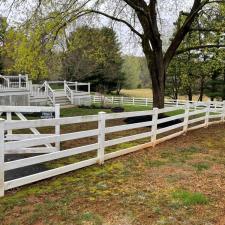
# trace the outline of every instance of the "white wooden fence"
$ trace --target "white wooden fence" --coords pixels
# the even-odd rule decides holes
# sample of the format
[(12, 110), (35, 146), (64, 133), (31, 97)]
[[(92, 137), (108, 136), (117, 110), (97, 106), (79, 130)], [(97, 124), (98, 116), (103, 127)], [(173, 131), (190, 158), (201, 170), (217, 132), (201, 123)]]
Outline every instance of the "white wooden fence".
[[(153, 104), (153, 99), (151, 98), (142, 98), (132, 97), (114, 96), (94, 95), (92, 95), (92, 103), (95, 104), (100, 104), (105, 103), (103, 104), (122, 105), (127, 105), (146, 106), (152, 106)], [(187, 102), (187, 100), (174, 99), (165, 99), (165, 106), (182, 106), (186, 104)], [(206, 107), (208, 103), (207, 102), (195, 101), (188, 101), (189, 103), (190, 104), (196, 108), (197, 107)], [(212, 107), (218, 108), (222, 107), (223, 103), (220, 101), (209, 101)]]
[[(35, 182), (72, 171), (98, 163), (102, 164), (107, 160), (145, 148), (149, 147), (178, 136), (185, 133), (189, 130), (202, 128), (214, 123), (221, 123), (225, 121), (225, 103), (222, 108), (212, 108), (209, 103), (206, 107), (196, 110), (189, 104), (183, 106), (160, 109), (155, 108), (149, 111), (131, 112), (108, 114), (101, 112), (97, 115), (62, 118), (22, 121), (11, 121), (0, 120), (0, 196), (4, 195), (5, 191), (17, 187)], [(20, 148), (27, 148), (54, 143), (59, 143), (71, 140), (76, 140), (89, 137), (96, 137), (96, 143), (91, 144), (87, 144), (77, 147), (50, 153), (7, 162), (4, 162), (4, 156), (7, 151), (14, 151)], [(15, 141), (5, 140), (5, 132), (12, 130), (17, 130), (33, 128), (53, 127), (57, 126), (66, 125), (87, 123), (88, 122), (97, 122), (99, 126), (95, 129), (61, 134), (57, 133), (53, 135), (36, 137), (30, 137)], [(16, 179), (5, 181), (4, 176), (5, 171), (6, 171), (51, 161), (88, 152), (95, 152), (94, 157), (74, 163), (27, 176)], [(106, 126), (107, 122), (113, 120), (147, 115), (152, 115), (152, 120), (144, 122), (122, 125)], [(106, 148), (126, 142), (131, 142), (142, 138), (146, 143), (132, 147), (108, 153)], [(149, 129), (141, 133), (137, 133), (132, 135), (112, 138), (113, 133), (146, 127)], [(182, 113), (177, 115), (159, 119), (159, 114), (176, 111), (182, 108)], [(162, 128), (159, 125), (163, 123), (175, 120), (180, 118), (180, 123), (175, 124)]]

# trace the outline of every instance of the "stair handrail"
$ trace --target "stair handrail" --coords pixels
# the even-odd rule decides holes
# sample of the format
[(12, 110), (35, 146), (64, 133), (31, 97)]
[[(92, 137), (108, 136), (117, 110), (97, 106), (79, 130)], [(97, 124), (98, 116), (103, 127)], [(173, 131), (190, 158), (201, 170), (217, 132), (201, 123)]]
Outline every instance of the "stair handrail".
[[(4, 79), (7, 83), (7, 88), (8, 86), (9, 88), (9, 81), (10, 83), (9, 79), (4, 76), (0, 74), (0, 78)], [(6, 86), (2, 86), (5, 87), (6, 87)]]
[(73, 91), (69, 86), (67, 82), (68, 81), (64, 81), (64, 91), (66, 96), (69, 100), (71, 103), (72, 105), (73, 103)]
[(55, 92), (50, 86), (46, 80), (44, 83), (44, 85), (46, 94), (48, 98), (52, 103), (54, 106), (55, 104)]

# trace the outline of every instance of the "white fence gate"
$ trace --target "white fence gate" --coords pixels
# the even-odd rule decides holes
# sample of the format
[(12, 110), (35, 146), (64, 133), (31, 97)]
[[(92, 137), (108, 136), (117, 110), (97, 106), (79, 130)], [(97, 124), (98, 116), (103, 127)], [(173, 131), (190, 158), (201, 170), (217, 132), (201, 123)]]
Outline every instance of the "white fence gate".
[[(0, 196), (3, 196), (5, 191), (17, 187), (69, 172), (98, 163), (101, 164), (106, 160), (110, 159), (161, 143), (162, 142), (173, 138), (185, 133), (189, 130), (198, 129), (216, 123), (220, 123), (225, 121), (225, 105), (221, 108), (217, 109), (210, 107), (210, 104), (203, 108), (196, 110), (188, 104), (184, 106), (159, 109), (155, 108), (149, 111), (131, 112), (112, 114), (108, 114), (101, 112), (97, 115), (61, 118), (23, 121), (10, 121), (0, 120)], [(86, 143), (82, 146), (71, 148), (64, 150), (50, 153), (7, 162), (4, 162), (4, 156), (7, 152), (25, 148), (31, 148), (38, 145), (43, 145), (55, 143), (59, 143), (71, 140), (76, 140), (90, 137), (96, 137), (96, 142), (91, 144)], [(5, 171), (11, 170), (64, 158), (89, 152), (95, 152), (94, 156), (90, 158), (52, 169), (46, 171), (23, 177), (7, 181), (5, 181), (4, 176)], [(5, 131), (35, 128), (48, 127), (58, 127), (56, 134), (36, 137), (33, 136), (14, 141), (5, 138)], [(96, 129), (60, 134), (58, 128), (62, 125), (81, 124), (81, 126), (88, 122), (97, 122), (98, 126)], [(152, 120), (130, 124), (108, 126), (108, 121), (140, 116), (148, 116), (152, 115)], [(144, 143), (133, 147), (108, 152), (107, 148), (113, 146), (133, 141), (143, 139)], [(113, 137), (113, 133), (146, 127), (149, 130), (142, 132), (124, 136)], [(179, 109), (181, 114), (164, 118), (159, 117), (160, 114), (176, 111)], [(162, 128), (160, 124), (179, 119), (179, 123), (167, 126)]]
[[(6, 114), (6, 118), (8, 123), (13, 123), (12, 117), (13, 113), (22, 121), (27, 121), (29, 122), (27, 118), (22, 114), (28, 114), (32, 117), (32, 113), (42, 113), (42, 117), (49, 117), (59, 118), (60, 116), (60, 106), (58, 105), (53, 106), (55, 107), (45, 107), (23, 106), (0, 106), (0, 116), (4, 113)], [(23, 131), (19, 133), (13, 133), (13, 129), (8, 129), (4, 131), (5, 135), (4, 140), (7, 141), (22, 141), (27, 139), (38, 138), (48, 136), (51, 134), (41, 134), (38, 129), (34, 127), (30, 127), (29, 129), (30, 133), (23, 133), (26, 131)], [(48, 143), (44, 145), (46, 147), (29, 147), (21, 148), (17, 147), (16, 149), (7, 151), (5, 150), (4, 154), (16, 154), (37, 153), (48, 153), (58, 151), (60, 150), (60, 146), (58, 142), (56, 142), (54, 147), (51, 143)], [(60, 126), (56, 124), (55, 129), (55, 135), (60, 134)], [(54, 113), (54, 115), (51, 114)]]

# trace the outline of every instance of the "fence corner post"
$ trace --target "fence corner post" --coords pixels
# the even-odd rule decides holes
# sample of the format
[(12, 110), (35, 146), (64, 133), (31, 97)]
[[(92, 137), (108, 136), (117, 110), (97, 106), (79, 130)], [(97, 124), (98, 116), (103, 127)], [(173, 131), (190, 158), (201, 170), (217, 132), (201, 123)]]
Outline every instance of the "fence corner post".
[(157, 108), (153, 108), (152, 123), (153, 123), (152, 126), (152, 134), (151, 139), (152, 145), (154, 148), (156, 144), (157, 134), (157, 129), (158, 113), (159, 109)]
[(189, 116), (190, 108), (190, 104), (188, 100), (185, 105), (184, 121), (183, 132), (185, 134), (186, 134), (188, 129)]
[(207, 128), (209, 124), (209, 120), (210, 112), (211, 101), (207, 102), (207, 107), (205, 117), (205, 128)]
[[(56, 119), (60, 118), (60, 104), (55, 104), (55, 117)], [(56, 125), (55, 128), (55, 135), (60, 135), (60, 125)], [(57, 142), (55, 143), (56, 151), (60, 151), (60, 142)]]
[(106, 121), (105, 117), (106, 113), (104, 112), (99, 112), (98, 117), (98, 153), (97, 151), (98, 162), (100, 165), (104, 164), (105, 145), (105, 128), (106, 122), (104, 121)]
[(0, 119), (0, 197), (3, 197), (4, 195), (4, 121), (5, 121), (4, 119)]
[(222, 117), (222, 122), (225, 122), (225, 101), (224, 99), (223, 104)]

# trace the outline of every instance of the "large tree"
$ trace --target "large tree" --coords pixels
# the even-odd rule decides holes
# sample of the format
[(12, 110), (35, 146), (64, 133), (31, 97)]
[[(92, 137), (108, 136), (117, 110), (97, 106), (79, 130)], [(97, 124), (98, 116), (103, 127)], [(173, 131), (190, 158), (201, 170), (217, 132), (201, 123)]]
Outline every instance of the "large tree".
[(102, 28), (91, 28), (87, 26), (78, 28), (75, 32), (72, 32), (67, 40), (67, 46), (66, 50), (64, 54), (63, 65), (63, 77), (68, 80), (90, 82), (92, 83), (92, 87), (95, 91), (104, 92), (109, 92), (113, 90), (119, 91), (123, 84), (124, 80), (124, 76), (121, 70), (122, 64), (122, 59), (120, 49), (120, 45), (117, 39), (116, 33), (112, 29), (104, 27)]
[[(185, 13), (185, 18), (177, 29), (175, 34), (166, 50), (164, 48), (162, 38), (162, 33), (160, 29), (160, 11), (159, 4), (163, 0), (113, 0), (115, 1), (107, 0), (103, 1), (97, 0), (67, 0), (63, 1), (57, 0), (52, 1), (46, 0), (38, 0), (34, 11), (35, 19), (37, 15), (46, 17), (46, 11), (57, 10), (58, 13), (55, 14), (55, 18), (62, 18), (57, 25), (56, 31), (60, 30), (78, 18), (93, 13), (104, 16), (125, 25), (139, 38), (144, 54), (146, 58), (152, 83), (154, 107), (158, 107), (160, 108), (164, 107), (165, 83), (167, 70), (171, 61), (176, 54), (178, 48), (185, 37), (191, 29), (194, 22), (202, 10), (206, 7), (216, 7), (219, 3), (223, 4), (225, 0), (192, 0), (193, 2), (189, 11)], [(199, 46), (202, 48), (218, 47), (220, 46), (216, 43)], [(171, 4), (175, 5), (177, 1), (163, 1), (167, 4)], [(189, 50), (197, 48), (196, 46), (192, 46)], [(52, 20), (52, 17), (47, 18)], [(186, 49), (181, 50), (186, 52)], [(48, 5), (50, 7), (46, 9)]]

